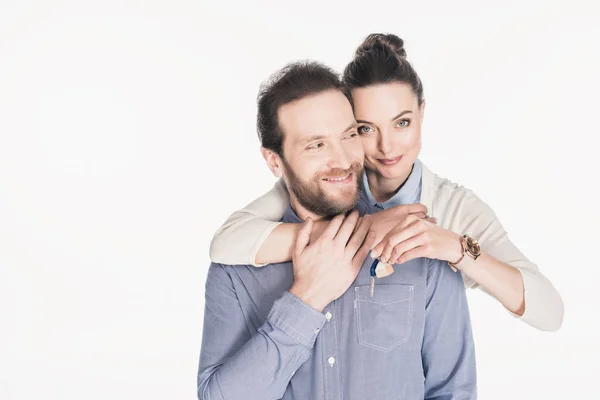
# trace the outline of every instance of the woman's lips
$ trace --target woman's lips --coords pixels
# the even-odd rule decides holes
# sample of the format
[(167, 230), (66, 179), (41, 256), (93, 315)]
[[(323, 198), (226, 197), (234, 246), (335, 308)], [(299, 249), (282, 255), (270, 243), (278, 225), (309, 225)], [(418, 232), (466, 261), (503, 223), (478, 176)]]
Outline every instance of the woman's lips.
[(397, 164), (402, 158), (402, 156), (397, 156), (399, 157), (383, 159), (378, 159), (379, 162), (387, 166), (391, 166)]

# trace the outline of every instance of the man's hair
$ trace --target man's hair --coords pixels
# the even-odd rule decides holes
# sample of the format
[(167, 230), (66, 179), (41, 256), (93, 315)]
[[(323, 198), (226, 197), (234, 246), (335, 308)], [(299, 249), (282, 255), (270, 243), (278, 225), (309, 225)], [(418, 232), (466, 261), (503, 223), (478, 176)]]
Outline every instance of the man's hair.
[(352, 104), (350, 96), (343, 85), (338, 74), (330, 68), (318, 62), (312, 61), (302, 61), (288, 64), (274, 74), (261, 86), (257, 100), (258, 105), (257, 128), (258, 134), (262, 147), (271, 150), (283, 158), (283, 144), (284, 136), (278, 120), (278, 112), (280, 107), (297, 100), (329, 90), (338, 90), (344, 94)]

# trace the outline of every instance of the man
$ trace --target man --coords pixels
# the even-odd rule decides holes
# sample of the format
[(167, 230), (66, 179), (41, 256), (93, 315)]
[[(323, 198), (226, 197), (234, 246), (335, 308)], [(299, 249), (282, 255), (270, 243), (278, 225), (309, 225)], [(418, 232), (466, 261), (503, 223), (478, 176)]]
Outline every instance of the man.
[[(370, 288), (370, 266), (373, 261), (367, 254), (375, 238), (369, 233), (370, 213), (376, 210), (358, 193), (362, 176), (363, 153), (350, 103), (336, 74), (318, 63), (300, 63), (287, 66), (265, 86), (259, 96), (258, 127), (267, 165), (276, 176), (283, 176), (290, 193), (290, 205), (283, 222), (305, 222), (297, 237), (292, 263), (271, 264), (261, 268), (211, 264), (207, 279), (204, 329), (198, 377), (198, 397), (207, 400), (262, 399), (475, 399), (476, 394), (474, 350), (464, 287), (460, 274), (452, 272), (446, 262), (420, 258), (406, 262), (393, 274), (378, 281), (372, 294)], [(312, 221), (334, 216), (324, 233), (309, 244)], [(360, 219), (357, 211), (344, 215), (356, 207), (365, 217)]]

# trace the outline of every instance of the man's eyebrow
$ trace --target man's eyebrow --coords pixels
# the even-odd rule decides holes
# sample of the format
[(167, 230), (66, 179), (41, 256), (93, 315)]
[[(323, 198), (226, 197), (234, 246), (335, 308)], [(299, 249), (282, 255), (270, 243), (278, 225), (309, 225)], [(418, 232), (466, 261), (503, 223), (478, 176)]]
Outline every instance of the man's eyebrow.
[[(315, 140), (322, 140), (327, 138), (327, 136), (323, 135), (312, 135), (307, 138), (303, 140), (299, 143), (304, 144), (305, 144)], [(357, 125), (357, 122), (352, 122), (346, 129), (342, 131), (342, 134), (354, 129), (356, 129)]]
[(356, 121), (352, 122), (342, 133), (345, 133), (349, 131), (357, 128), (358, 122)]
[(326, 138), (326, 136), (322, 135), (313, 135), (301, 141), (300, 144), (305, 144), (315, 140), (322, 140)]
[[(412, 113), (412, 111), (410, 110), (405, 110), (403, 111), (391, 119), (390, 121), (393, 121), (405, 115), (405, 114)], [(375, 125), (372, 122), (364, 120), (357, 120), (358, 123), (362, 123), (364, 124)]]

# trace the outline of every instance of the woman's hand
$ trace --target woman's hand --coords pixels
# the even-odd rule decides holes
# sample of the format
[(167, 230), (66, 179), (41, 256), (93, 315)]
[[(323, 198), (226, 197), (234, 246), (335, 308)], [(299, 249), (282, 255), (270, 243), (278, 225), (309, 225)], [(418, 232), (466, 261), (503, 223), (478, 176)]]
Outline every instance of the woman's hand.
[(380, 256), (381, 261), (392, 264), (400, 264), (413, 259), (423, 257), (453, 262), (457, 262), (462, 256), (462, 247), (460, 235), (440, 227), (428, 220), (420, 218), (414, 215), (408, 215), (391, 230), (386, 235), (374, 248), (371, 254), (373, 258)]
[[(398, 205), (385, 210), (380, 211), (371, 215), (372, 219), (372, 224), (371, 229), (375, 234), (374, 246), (382, 242), (388, 233), (402, 223), (410, 216), (417, 218), (423, 219), (431, 223), (437, 223), (436, 219), (427, 216), (427, 207), (419, 203), (414, 204)], [(326, 220), (322, 220), (313, 222), (312, 231), (310, 237), (310, 243), (318, 240), (330, 222)], [(359, 221), (363, 219), (361, 217)]]
[(421, 219), (426, 219), (432, 223), (436, 222), (435, 218), (430, 218), (426, 215), (428, 211), (426, 206), (419, 203), (414, 204), (400, 205), (372, 214), (373, 220), (371, 230), (375, 232), (376, 235), (375, 240), (376, 245), (383, 241), (386, 236), (392, 229), (396, 228), (399, 224), (404, 222), (409, 215)]

